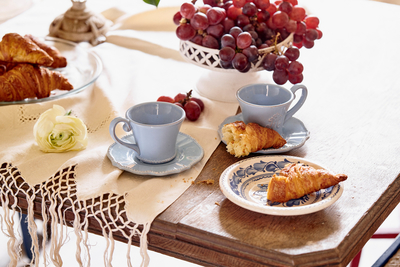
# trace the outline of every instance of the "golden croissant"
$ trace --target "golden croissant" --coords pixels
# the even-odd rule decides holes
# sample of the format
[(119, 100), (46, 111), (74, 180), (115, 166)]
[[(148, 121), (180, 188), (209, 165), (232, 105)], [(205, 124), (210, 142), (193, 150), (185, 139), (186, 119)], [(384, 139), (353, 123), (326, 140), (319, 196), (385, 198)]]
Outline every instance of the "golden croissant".
[(247, 125), (242, 121), (238, 121), (223, 125), (221, 130), (223, 135), (223, 139), (227, 145), (227, 150), (229, 153), (238, 157), (249, 155), (252, 151), (253, 153), (262, 149), (271, 148), (280, 148), (286, 144), (286, 140), (278, 134), (275, 130), (263, 127), (255, 123), (248, 123)]
[(316, 169), (312, 167), (301, 164), (288, 164), (281, 170), (280, 175), (274, 174), (268, 185), (267, 194), (267, 199), (273, 202), (286, 202), (292, 199), (296, 199), (321, 189), (328, 188), (341, 182), (347, 180), (347, 175), (341, 174), (335, 174), (324, 169)]
[(39, 47), (47, 53), (53, 60), (53, 62), (49, 67), (55, 68), (59, 68), (66, 67), (67, 65), (67, 59), (63, 56), (62, 55), (58, 49), (53, 46), (51, 46), (42, 41), (38, 38), (32, 35), (28, 34), (23, 37), (28, 38), (31, 40)]
[(49, 66), (53, 63), (53, 59), (43, 50), (36, 45), (33, 41), (28, 38), (25, 38), (16, 33), (9, 33), (4, 35), (0, 44), (0, 61), (12, 62), (21, 63), (28, 63), (41, 65), (45, 66)]
[(48, 97), (51, 91), (56, 89), (65, 90), (70, 90), (74, 88), (61, 73), (49, 70), (49, 69), (29, 64), (19, 64), (0, 76), (0, 101), (18, 101), (27, 98), (35, 98), (33, 97), (41, 98)]

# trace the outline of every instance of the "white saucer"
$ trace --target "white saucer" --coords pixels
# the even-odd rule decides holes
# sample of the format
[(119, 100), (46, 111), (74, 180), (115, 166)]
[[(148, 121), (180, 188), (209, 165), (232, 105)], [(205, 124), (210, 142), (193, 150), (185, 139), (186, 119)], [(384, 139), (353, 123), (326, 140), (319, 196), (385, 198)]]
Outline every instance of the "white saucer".
[(268, 184), (274, 173), (279, 173), (284, 166), (289, 163), (303, 163), (306, 165), (311, 166), (317, 169), (327, 169), (315, 163), (298, 157), (284, 156), (260, 156), (250, 158), (237, 162), (226, 169), (221, 175), (219, 184), (222, 192), (232, 202), (246, 209), (264, 214), (286, 216), (309, 214), (324, 209), (332, 204), (339, 199), (343, 192), (343, 183), (306, 195), (298, 199), (294, 199), (283, 203), (269, 201), (266, 197), (267, 193)]
[[(266, 154), (272, 154), (285, 152), (289, 151), (293, 149), (299, 148), (304, 145), (304, 143), (308, 140), (310, 136), (310, 132), (306, 128), (305, 126), (299, 119), (292, 117), (284, 124), (282, 137), (286, 140), (286, 144), (282, 147), (277, 149), (272, 148), (264, 149), (258, 151), (253, 153)], [(243, 117), (241, 113), (240, 114), (226, 118), (223, 122), (219, 125), (218, 130), (219, 135), (222, 141), (226, 144), (226, 143), (223, 139), (222, 131), (222, 127), (226, 124), (231, 123), (237, 121), (243, 121)]]
[[(193, 138), (186, 134), (179, 132), (177, 140), (177, 156), (173, 160), (166, 163), (158, 164), (151, 164), (145, 163), (136, 158), (137, 153), (133, 150), (121, 145), (118, 143), (114, 143), (108, 148), (107, 155), (111, 161), (113, 166), (132, 173), (141, 175), (164, 176), (182, 172), (189, 169), (203, 158), (204, 153), (202, 148)], [(135, 139), (132, 133), (120, 139), (127, 142), (135, 143)]]

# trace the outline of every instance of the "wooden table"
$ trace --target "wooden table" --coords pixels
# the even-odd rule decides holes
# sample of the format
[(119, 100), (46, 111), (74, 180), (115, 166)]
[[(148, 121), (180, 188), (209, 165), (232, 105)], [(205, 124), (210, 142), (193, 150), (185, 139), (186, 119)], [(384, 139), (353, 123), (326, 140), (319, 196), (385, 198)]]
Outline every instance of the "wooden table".
[[(312, 50), (302, 50), (301, 60), (305, 68), (305, 81), (310, 93), (305, 105), (295, 116), (302, 120), (311, 133), (311, 137), (304, 146), (284, 154), (319, 162), (334, 171), (347, 174), (349, 178), (344, 183), (344, 193), (338, 201), (324, 210), (309, 215), (280, 217), (255, 213), (233, 204), (220, 191), (218, 181), (223, 170), (239, 160), (228, 154), (223, 143), (218, 147), (194, 184), (175, 202), (154, 220), (148, 237), (149, 249), (206, 266), (346, 266), (400, 201), (400, 104), (400, 81), (398, 77), (400, 56), (396, 49), (400, 44), (400, 39), (394, 27), (400, 25), (400, 8), (370, 1), (344, 1), (333, 5), (331, 1), (303, 1), (322, 19), (321, 26), (325, 35)], [(40, 195), (34, 207), (36, 217), (41, 217)], [(90, 232), (100, 233), (97, 221), (90, 221)], [(18, 205), (26, 210), (26, 198), (19, 194)], [(66, 209), (67, 221), (74, 216)], [(214, 180), (213, 184), (200, 183), (209, 179)], [(113, 238), (126, 242), (122, 235)]]

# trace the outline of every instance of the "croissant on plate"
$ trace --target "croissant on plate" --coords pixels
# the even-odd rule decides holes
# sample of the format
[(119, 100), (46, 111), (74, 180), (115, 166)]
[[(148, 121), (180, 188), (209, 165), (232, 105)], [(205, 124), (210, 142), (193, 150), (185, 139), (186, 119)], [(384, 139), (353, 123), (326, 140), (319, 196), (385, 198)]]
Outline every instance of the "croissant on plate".
[(28, 38), (25, 38), (20, 35), (16, 33), (9, 33), (4, 35), (0, 44), (0, 61), (19, 63), (27, 63), (36, 64), (44, 66), (49, 66), (53, 63), (53, 59), (46, 52), (36, 45), (33, 41)]
[(38, 38), (32, 35), (28, 34), (24, 36), (24, 37), (29, 39), (34, 42), (34, 43), (48, 54), (53, 59), (53, 63), (48, 67), (57, 68), (67, 67), (67, 59), (62, 55), (58, 49), (45, 43)]
[(285, 145), (287, 141), (274, 130), (269, 128), (263, 127), (255, 123), (248, 123), (247, 125), (242, 121), (237, 121), (224, 125), (221, 130), (223, 135), (223, 139), (227, 145), (227, 150), (229, 153), (238, 157), (249, 155), (252, 152), (258, 151), (262, 149), (271, 148), (279, 148)]
[(52, 90), (58, 89), (63, 90), (70, 90), (74, 88), (61, 73), (44, 68), (36, 65), (26, 64), (18, 64), (13, 68), (0, 76), (0, 101), (18, 101), (27, 98), (35, 98), (33, 97), (41, 98), (48, 97)]
[(273, 202), (286, 202), (292, 199), (296, 199), (321, 189), (328, 188), (341, 182), (347, 180), (347, 175), (343, 174), (336, 174), (324, 169), (316, 169), (310, 166), (306, 166), (303, 164), (300, 163), (296, 164), (288, 164), (282, 169), (279, 175), (274, 174), (268, 185), (267, 194), (267, 199)]

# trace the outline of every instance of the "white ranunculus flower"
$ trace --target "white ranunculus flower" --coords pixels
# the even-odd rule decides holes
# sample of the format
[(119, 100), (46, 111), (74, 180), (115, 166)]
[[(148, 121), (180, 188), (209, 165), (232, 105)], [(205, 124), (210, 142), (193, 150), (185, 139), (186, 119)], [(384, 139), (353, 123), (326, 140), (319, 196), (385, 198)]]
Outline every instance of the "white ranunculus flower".
[(64, 108), (58, 105), (53, 105), (53, 108), (48, 110), (41, 114), (33, 129), (34, 136), (37, 143), (43, 152), (64, 152), (76, 150), (82, 150), (86, 148), (88, 141), (87, 128), (83, 121), (78, 118), (67, 114)]

